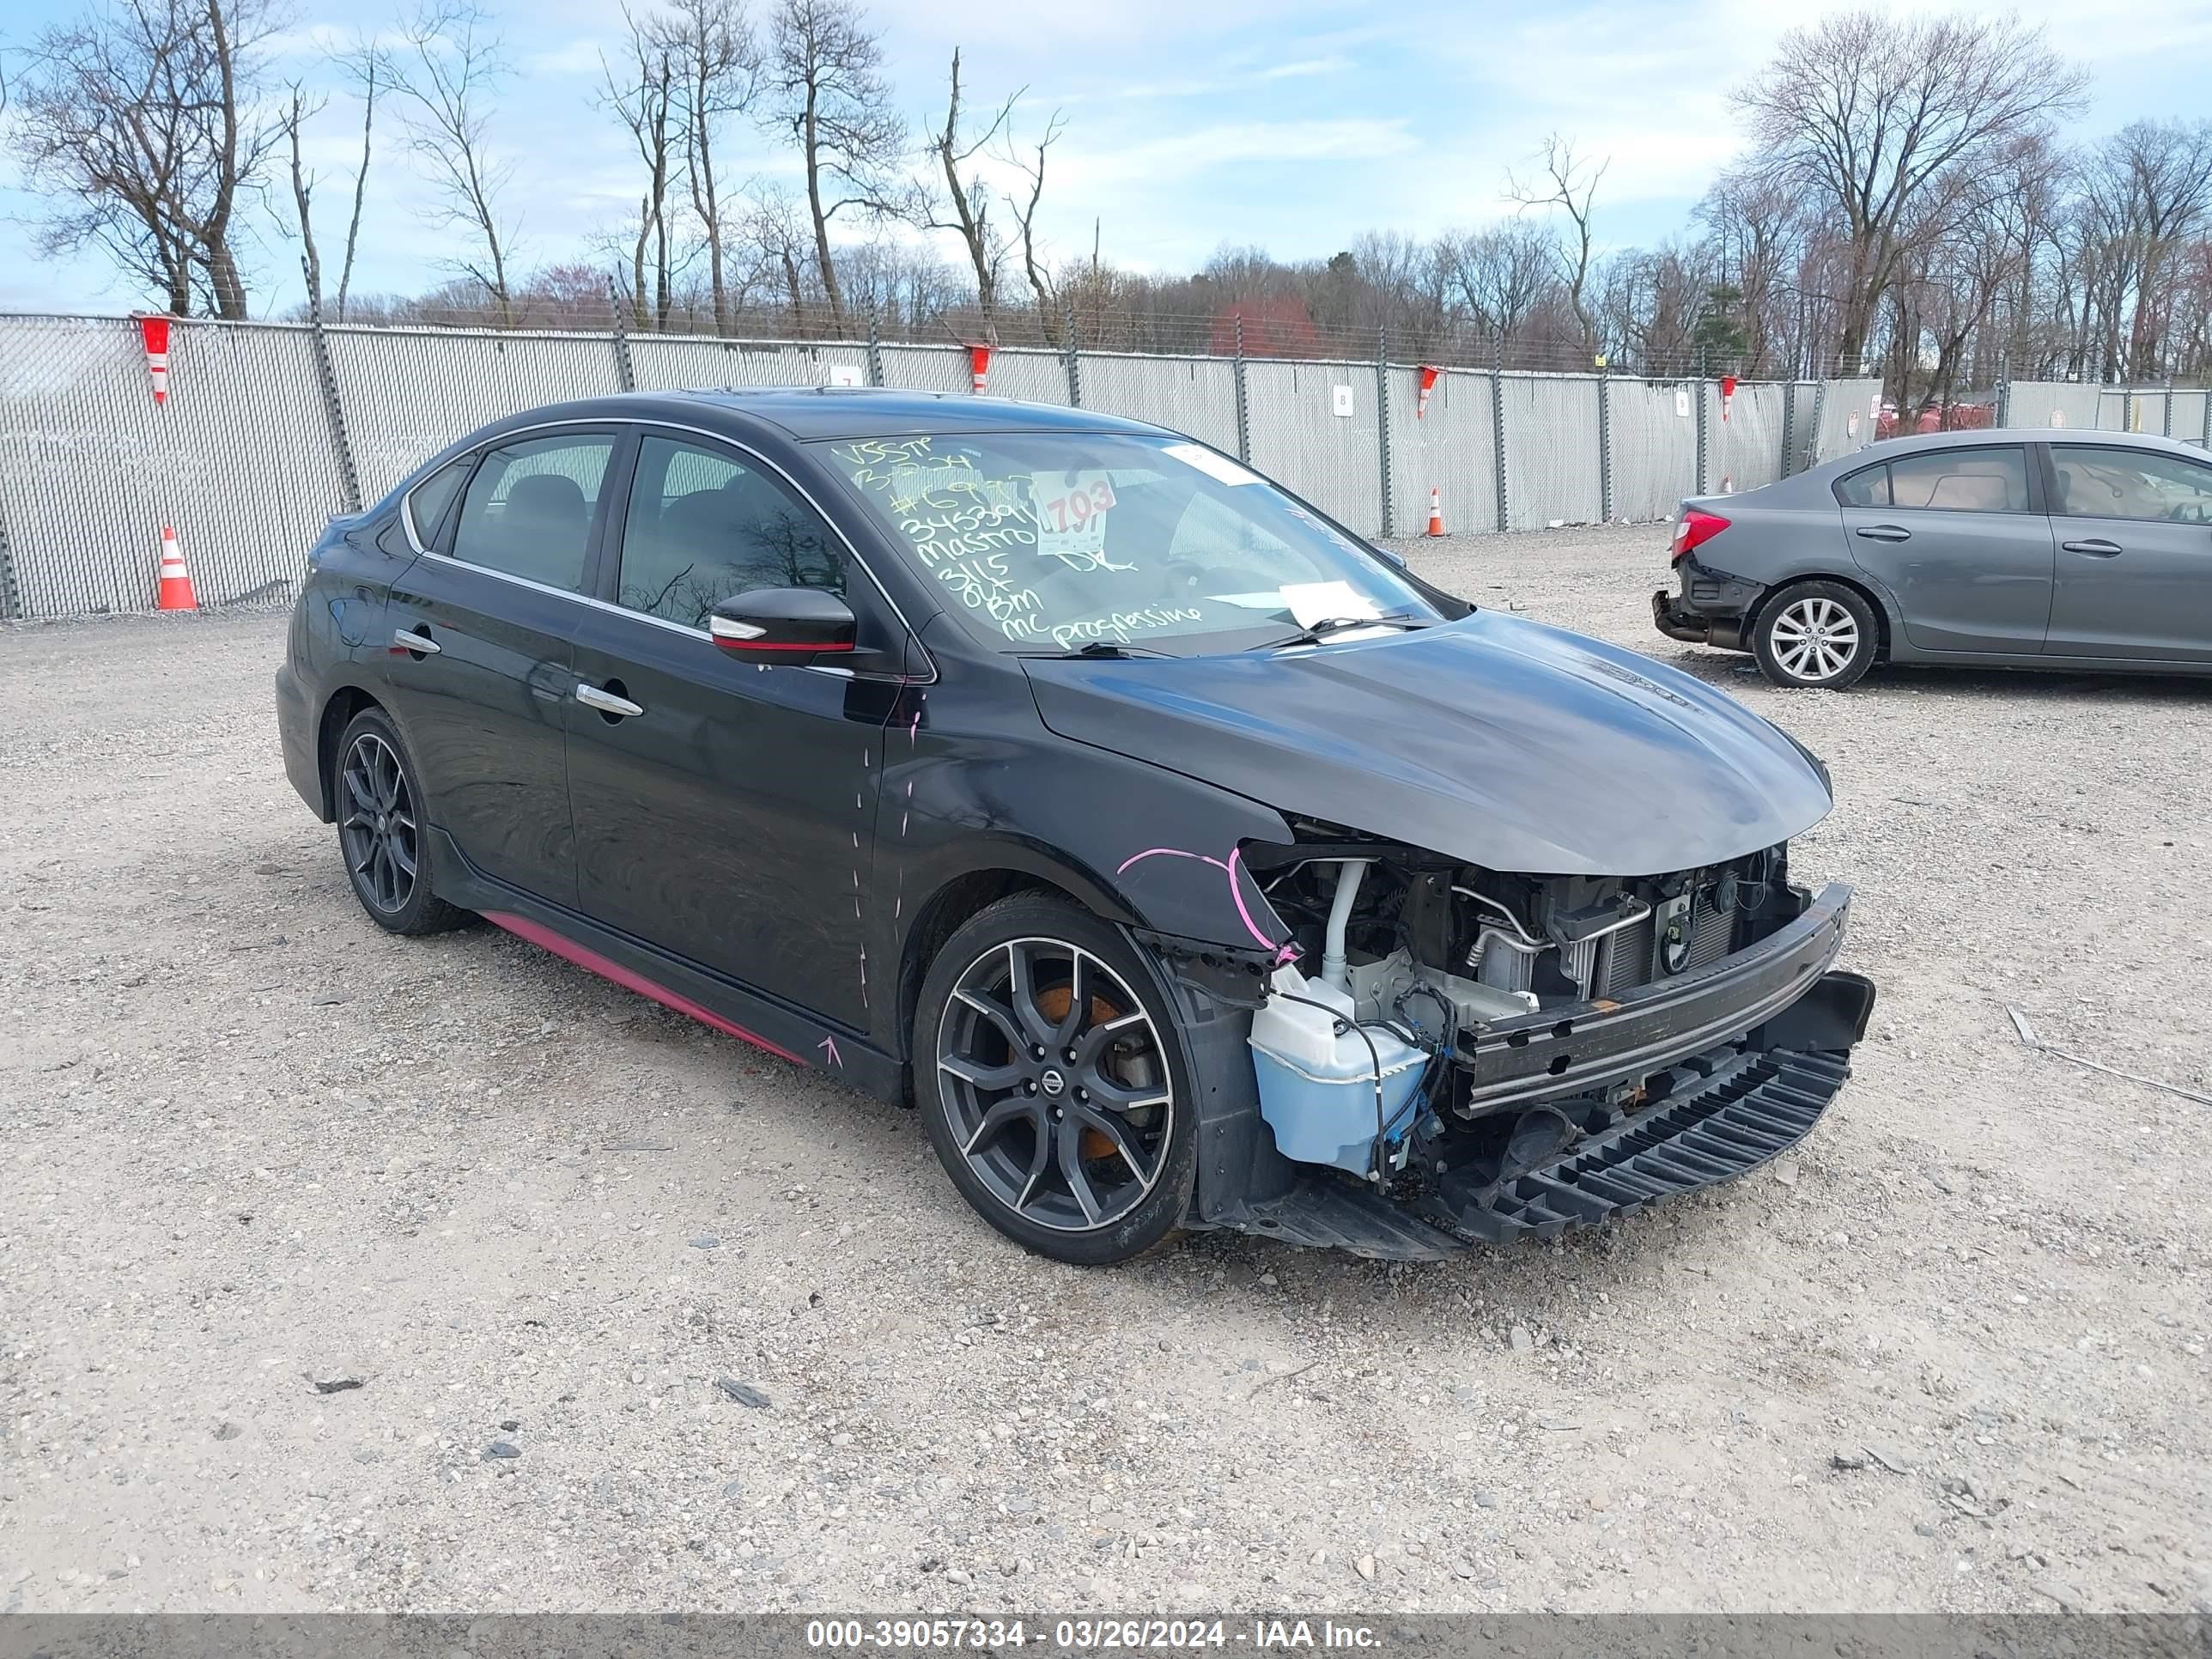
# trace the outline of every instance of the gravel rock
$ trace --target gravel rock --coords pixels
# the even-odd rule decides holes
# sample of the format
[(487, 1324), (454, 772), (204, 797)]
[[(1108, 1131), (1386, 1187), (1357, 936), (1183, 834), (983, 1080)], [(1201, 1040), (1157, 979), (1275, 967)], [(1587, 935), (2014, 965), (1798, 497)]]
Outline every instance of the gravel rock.
[[(9, 1407), (9, 1607), (73, 1611), (113, 1555), (141, 1553), (124, 1599), (149, 1611), (240, 1611), (829, 1608), (907, 1614), (964, 1599), (1159, 1613), (1186, 1579), (1226, 1610), (1356, 1602), (1363, 1614), (1653, 1607), (1957, 1612), (2065, 1604), (2028, 1588), (2051, 1574), (2095, 1609), (2185, 1611), (2207, 1593), (2190, 1547), (2212, 1452), (2199, 1283), (2212, 1253), (2212, 1161), (2203, 1109), (2022, 1046), (2003, 1011), (2019, 1006), (2048, 1043), (2208, 1091), (2201, 1009), (2212, 727), (2204, 682), (1880, 669), (1847, 695), (1784, 693), (1650, 629), (1649, 591), (1668, 578), (1663, 526), (1410, 543), (1416, 569), (1480, 602), (1586, 630), (1714, 683), (1821, 754), (1836, 777), (1836, 811), (1791, 847), (1791, 878), (1857, 888), (1843, 962), (1881, 990), (1851, 1081), (1793, 1161), (1799, 1183), (1739, 1182), (1595, 1231), (1404, 1269), (1222, 1233), (1191, 1235), (1109, 1273), (1026, 1256), (965, 1213), (911, 1117), (704, 1029), (490, 927), (402, 939), (368, 923), (276, 755), (268, 699), (286, 618), (268, 613), (0, 628), (0, 1291)], [(480, 1461), (485, 1423), (530, 1423), (528, 1456)], [(1245, 1355), (1325, 1365), (1254, 1396)], [(1996, 1530), (1936, 1494), (1936, 1472), (1970, 1479)], [(745, 1218), (716, 1255), (686, 1254), (707, 1213)], [(1355, 1572), (1381, 1529), (1430, 1551)], [(991, 1595), (909, 1570), (927, 1556), (988, 1577)], [(726, 1376), (775, 1401), (746, 1411), (710, 1385)], [(1869, 1453), (1864, 1471), (1825, 1473), (1834, 1448)], [(1569, 1339), (1512, 1352), (1512, 1325)], [(340, 1374), (371, 1386), (325, 1398), (310, 1383)], [(2033, 1555), (2002, 1559), (2032, 1513)]]
[(723, 1377), (717, 1380), (716, 1388), (728, 1399), (750, 1408), (764, 1409), (770, 1406), (770, 1397), (756, 1387), (731, 1377)]

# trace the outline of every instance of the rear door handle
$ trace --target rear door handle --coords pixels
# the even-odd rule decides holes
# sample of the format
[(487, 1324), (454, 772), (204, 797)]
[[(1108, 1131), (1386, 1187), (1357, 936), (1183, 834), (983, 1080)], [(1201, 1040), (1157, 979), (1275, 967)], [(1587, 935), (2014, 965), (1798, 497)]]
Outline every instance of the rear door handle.
[(1888, 542), (1902, 542), (1910, 539), (1911, 532), (1903, 527), (1893, 525), (1876, 525), (1856, 528), (1856, 534), (1864, 538)]
[(442, 647), (430, 637), (426, 629), (417, 629), (413, 630), (404, 629), (395, 630), (392, 642), (394, 650), (404, 650), (420, 655), (433, 655), (440, 653)]
[(2080, 540), (2066, 541), (2061, 544), (2066, 550), (2100, 557), (2112, 557), (2120, 555), (2124, 550), (2120, 545), (2108, 539), (2099, 538)]
[(579, 682), (574, 694), (579, 702), (604, 713), (621, 717), (641, 716), (646, 711), (641, 705), (586, 683)]

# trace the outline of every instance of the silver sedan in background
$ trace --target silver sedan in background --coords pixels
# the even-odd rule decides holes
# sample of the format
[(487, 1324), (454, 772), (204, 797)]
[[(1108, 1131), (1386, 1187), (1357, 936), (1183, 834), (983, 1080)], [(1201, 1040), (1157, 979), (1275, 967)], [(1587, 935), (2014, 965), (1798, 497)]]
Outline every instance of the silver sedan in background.
[(2132, 433), (1995, 428), (1891, 440), (1744, 495), (1684, 500), (1670, 549), (1677, 584), (1652, 596), (1656, 627), (1676, 639), (1753, 653), (1767, 678), (1783, 687), (1848, 688), (1880, 661), (2079, 671), (2212, 673), (2212, 456), (2178, 441)]

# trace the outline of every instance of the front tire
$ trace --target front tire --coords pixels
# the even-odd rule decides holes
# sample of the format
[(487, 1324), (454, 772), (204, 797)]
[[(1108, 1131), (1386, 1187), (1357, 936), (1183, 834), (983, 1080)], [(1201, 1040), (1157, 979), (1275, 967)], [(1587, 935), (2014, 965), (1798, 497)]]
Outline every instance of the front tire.
[(354, 894), (373, 921), (392, 933), (416, 936), (451, 930), (475, 919), (438, 896), (432, 890), (430, 857), (419, 781), (396, 728), (380, 709), (369, 708), (358, 714), (343, 730), (334, 757), (331, 796), (336, 810), (339, 848)]
[(989, 1224), (1030, 1251), (1076, 1265), (1107, 1265), (1130, 1260), (1164, 1240), (1185, 1216), (1195, 1181), (1196, 1121), (1188, 1053), (1172, 1010), (1135, 951), (1117, 931), (1066, 899), (1020, 894), (988, 907), (961, 927), (938, 953), (921, 990), (913, 1034), (915, 1095), (933, 1146), (955, 1186)]
[(1872, 665), (1879, 651), (1879, 626), (1872, 605), (1857, 591), (1838, 583), (1816, 580), (1796, 583), (1784, 589), (1759, 610), (1750, 642), (1759, 667), (1771, 682), (1784, 688), (1844, 690), (1856, 683)]

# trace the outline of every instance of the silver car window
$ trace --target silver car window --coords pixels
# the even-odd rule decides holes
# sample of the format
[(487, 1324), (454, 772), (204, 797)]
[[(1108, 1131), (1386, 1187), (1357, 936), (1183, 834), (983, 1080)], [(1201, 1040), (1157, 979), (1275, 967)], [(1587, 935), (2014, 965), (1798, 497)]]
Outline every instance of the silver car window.
[(2130, 447), (2061, 445), (2054, 447), (2059, 512), (2067, 515), (2201, 524), (2212, 523), (2212, 465), (2154, 451)]

